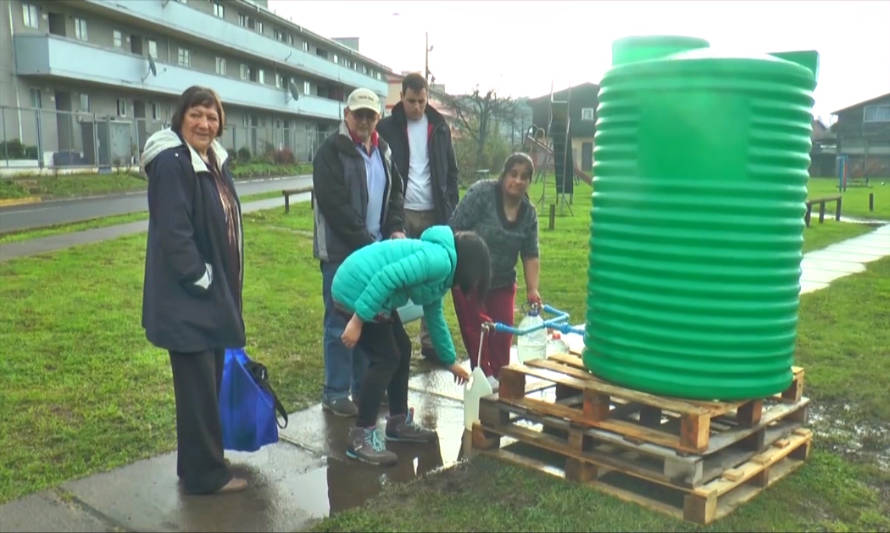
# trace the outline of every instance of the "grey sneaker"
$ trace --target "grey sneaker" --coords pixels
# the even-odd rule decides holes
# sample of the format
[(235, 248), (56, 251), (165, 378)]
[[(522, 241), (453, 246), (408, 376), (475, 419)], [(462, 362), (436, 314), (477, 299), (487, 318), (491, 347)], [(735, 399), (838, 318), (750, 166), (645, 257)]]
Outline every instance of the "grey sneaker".
[(387, 419), (386, 432), (386, 440), (396, 441), (422, 443), (430, 443), (435, 441), (438, 437), (436, 432), (432, 430), (426, 429), (415, 423), (413, 419), (413, 408), (410, 408), (407, 414), (394, 416)]
[(392, 465), (397, 463), (398, 457), (395, 453), (386, 449), (384, 442), (380, 439), (375, 427), (368, 428), (356, 427), (351, 427), (349, 433), (349, 441), (346, 452), (346, 456), (374, 465)]
[(323, 409), (332, 413), (337, 416), (346, 417), (355, 417), (358, 413), (358, 409), (354, 402), (347, 397), (342, 397), (331, 400), (323, 400), (322, 405)]

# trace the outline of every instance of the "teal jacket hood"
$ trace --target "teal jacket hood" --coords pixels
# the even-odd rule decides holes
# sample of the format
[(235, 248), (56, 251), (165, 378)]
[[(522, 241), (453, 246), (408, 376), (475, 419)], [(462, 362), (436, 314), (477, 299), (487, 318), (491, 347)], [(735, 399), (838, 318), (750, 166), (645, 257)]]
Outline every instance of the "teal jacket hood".
[(450, 365), (455, 361), (455, 348), (444, 317), (442, 299), (452, 288), (457, 261), (453, 230), (447, 226), (432, 226), (422, 233), (420, 239), (399, 239), (380, 241), (361, 248), (350, 255), (338, 268), (332, 284), (332, 297), (339, 306), (353, 312), (364, 321), (373, 321), (382, 316), (387, 316), (410, 299), (423, 307), (432, 342), (443, 364)]

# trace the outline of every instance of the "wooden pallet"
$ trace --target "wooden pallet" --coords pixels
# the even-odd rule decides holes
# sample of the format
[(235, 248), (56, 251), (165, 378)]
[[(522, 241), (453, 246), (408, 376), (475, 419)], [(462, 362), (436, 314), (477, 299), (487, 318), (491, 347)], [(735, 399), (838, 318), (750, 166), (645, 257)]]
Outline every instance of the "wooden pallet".
[[(793, 380), (788, 389), (770, 398), (728, 402), (690, 400), (656, 395), (619, 386), (594, 377), (584, 366), (580, 357), (569, 354), (557, 354), (546, 358), (508, 366), (501, 370), (498, 400), (503, 405), (569, 421), (575, 425), (598, 428), (616, 433), (631, 441), (654, 444), (693, 454), (707, 454), (734, 443), (726, 439), (713, 444), (712, 437), (720, 433), (720, 427), (759, 427), (764, 413), (764, 406), (784, 402), (794, 404), (801, 401), (803, 392), (804, 369), (793, 366)], [(526, 380), (529, 376), (555, 385), (558, 399), (579, 396), (579, 403), (575, 404), (537, 399), (527, 394)]]
[[(725, 426), (710, 440), (709, 447), (714, 450), (707, 454), (690, 454), (656, 444), (627, 439), (624, 435), (597, 428), (576, 425), (571, 421), (499, 401), (495, 394), (480, 400), (480, 423), (474, 435), (475, 447), (483, 449), (499, 447), (499, 437), (512, 438), (548, 451), (613, 468), (658, 482), (688, 487), (700, 486), (720, 476), (723, 471), (746, 461), (781, 439), (787, 437), (804, 424), (809, 400), (805, 397), (793, 404), (775, 403), (766, 408), (758, 424), (751, 426)], [(557, 405), (575, 401), (575, 397), (561, 399)], [(718, 432), (718, 424), (714, 423), (714, 432)]]
[[(708, 524), (726, 515), (801, 465), (808, 456), (813, 435), (809, 429), (798, 428), (787, 437), (776, 440), (773, 444), (741, 464), (724, 470), (719, 477), (703, 485), (692, 488), (650, 479), (631, 472), (620, 471), (598, 461), (552, 453), (547, 458), (528, 453), (528, 448), (515, 450), (511, 448), (484, 450), (484, 454), (569, 480), (583, 483), (608, 494), (678, 518), (702, 524)], [(474, 427), (474, 441), (485, 433), (478, 422)]]

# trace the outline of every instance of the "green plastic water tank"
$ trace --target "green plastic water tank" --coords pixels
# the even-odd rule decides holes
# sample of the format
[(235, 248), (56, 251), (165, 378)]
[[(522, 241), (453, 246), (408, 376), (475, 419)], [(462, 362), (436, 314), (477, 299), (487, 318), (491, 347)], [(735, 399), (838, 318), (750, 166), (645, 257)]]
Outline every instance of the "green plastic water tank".
[(727, 400), (761, 397), (781, 391), (790, 384), (798, 316), (800, 264), (817, 53), (799, 52), (747, 57), (717, 52), (703, 40), (684, 37), (640, 37), (623, 39), (613, 44), (613, 65), (602, 80), (599, 97), (584, 364), (598, 376), (631, 388), (678, 397)]

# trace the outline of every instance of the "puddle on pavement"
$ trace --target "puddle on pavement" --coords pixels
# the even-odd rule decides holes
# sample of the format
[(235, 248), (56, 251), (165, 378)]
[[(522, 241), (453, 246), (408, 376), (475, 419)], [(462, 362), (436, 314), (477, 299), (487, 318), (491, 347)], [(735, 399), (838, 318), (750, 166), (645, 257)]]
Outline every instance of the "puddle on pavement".
[[(440, 439), (430, 444), (418, 444), (386, 442), (387, 448), (399, 456), (397, 465), (387, 467), (370, 465), (345, 457), (347, 432), (356, 419), (333, 416), (317, 406), (289, 415), (289, 426), (280, 432), (281, 440), (294, 444), (323, 457), (324, 464), (302, 474), (300, 482), (303, 494), (314, 493), (316, 497), (300, 501), (298, 505), (314, 517), (321, 518), (363, 505), (367, 500), (377, 495), (390, 484), (410, 482), (437, 471), (454, 465), (464, 457), (465, 443), (463, 423), (463, 405), (452, 399), (412, 390), (409, 394), (409, 405), (415, 409), (414, 417), (422, 426), (437, 430)], [(382, 437), (386, 407), (382, 407), (377, 428)]]

